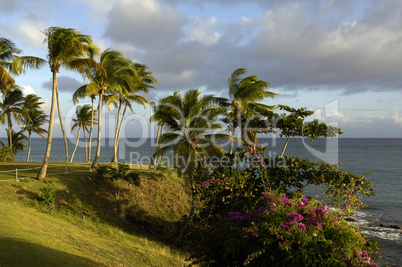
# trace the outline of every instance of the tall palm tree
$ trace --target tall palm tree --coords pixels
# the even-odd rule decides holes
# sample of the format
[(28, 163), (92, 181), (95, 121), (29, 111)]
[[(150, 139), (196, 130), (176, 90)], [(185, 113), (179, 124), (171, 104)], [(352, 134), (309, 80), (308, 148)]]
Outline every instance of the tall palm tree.
[(92, 143), (92, 139), (94, 120), (95, 111), (94, 106), (94, 101), (98, 92), (98, 89), (93, 92), (87, 92), (87, 86), (85, 85), (79, 88), (74, 92), (73, 97), (73, 103), (76, 104), (78, 103), (80, 98), (90, 97), (91, 99), (91, 122), (89, 130), (89, 136), (88, 155), (86, 158), (86, 162), (90, 162), (91, 154)]
[(21, 90), (17, 89), (8, 90), (5, 95), (2, 102), (0, 102), (0, 123), (7, 123), (8, 127), (8, 142), (11, 149), (13, 144), (12, 137), (13, 139), (12, 128), (12, 117), (18, 124), (22, 118), (23, 111), (22, 110), (23, 102), (24, 98)]
[(32, 132), (33, 132), (37, 134), (44, 139), (46, 139), (45, 135), (48, 131), (41, 127), (45, 124), (48, 123), (48, 115), (45, 114), (42, 110), (38, 109), (32, 109), (28, 111), (24, 117), (24, 127), (21, 129), (28, 132), (28, 148), (27, 157), (25, 161), (29, 162), (30, 153), (31, 149), (31, 140)]
[(85, 85), (85, 89), (88, 94), (92, 94), (92, 92), (97, 92), (98, 96), (98, 126), (97, 147), (95, 157), (91, 166), (96, 166), (99, 160), (101, 143), (101, 124), (102, 104), (106, 93), (117, 93), (121, 92), (123, 86), (130, 88), (135, 82), (132, 67), (130, 67), (131, 61), (120, 52), (115, 50), (107, 49), (100, 56), (100, 60), (99, 64), (102, 71), (90, 72), (86, 73), (87, 79), (91, 82)]
[[(76, 118), (72, 119), (74, 123), (71, 129), (71, 133), (72, 132), (78, 127), (78, 131), (76, 144), (73, 151), (70, 160), (70, 164), (73, 160), (73, 158), (79, 143), (80, 133), (81, 129), (83, 129), (85, 142), (85, 144), (87, 139), (86, 136), (86, 132), (88, 132), (88, 128), (91, 124), (92, 118), (92, 109), (90, 105), (86, 105), (82, 106), (78, 106), (76, 109)], [(85, 146), (85, 156), (86, 156), (85, 160), (86, 162), (88, 156), (86, 143)], [(96, 120), (94, 123), (96, 124)]]
[(27, 56), (21, 57), (17, 57), (18, 54), (22, 53), (22, 50), (18, 49), (15, 44), (11, 41), (4, 38), (0, 38), (0, 88), (2, 92), (4, 97), (8, 90), (17, 88), (19, 87), (15, 85), (15, 81), (11, 75), (12, 74), (18, 75), (25, 72), (24, 67), (29, 68), (36, 69), (42, 66), (44, 61), (40, 58)]
[[(152, 76), (152, 72), (148, 71), (148, 67), (146, 65), (138, 63), (134, 63), (129, 65), (133, 68), (134, 82), (133, 84), (122, 84), (120, 92), (116, 94), (108, 96), (107, 101), (108, 105), (112, 104), (118, 109), (117, 115), (117, 119), (115, 135), (114, 142), (114, 152), (112, 162), (117, 162), (117, 153), (121, 131), (123, 123), (127, 108), (129, 108), (132, 113), (134, 113), (133, 108), (131, 102), (133, 102), (142, 105), (146, 108), (145, 104), (149, 104), (150, 102), (147, 98), (136, 93), (141, 92), (148, 93), (150, 88), (154, 88), (151, 84), (156, 83), (156, 79)], [(124, 106), (123, 112), (120, 119), (121, 108)]]
[[(60, 67), (63, 66), (68, 70), (74, 70), (82, 73), (88, 71), (88, 69), (94, 69), (99, 68), (97, 64), (91, 57), (98, 54), (98, 48), (94, 45), (90, 36), (82, 34), (74, 29), (55, 27), (51, 27), (44, 31), (46, 36), (46, 40), (48, 47), (48, 54), (47, 58), (53, 77), (51, 109), (50, 108), (49, 126), (46, 150), (42, 166), (37, 176), (38, 181), (39, 180), (45, 179), (50, 155), (53, 131), (54, 117), (56, 97), (58, 93), (57, 73), (60, 71)], [(66, 159), (68, 159), (68, 155), (67, 153)]]
[(215, 140), (225, 140), (235, 138), (229, 134), (216, 132), (221, 129), (221, 124), (215, 121), (222, 112), (222, 108), (215, 104), (221, 104), (223, 100), (212, 95), (205, 95), (201, 97), (201, 92), (197, 89), (189, 89), (183, 96), (177, 91), (171, 96), (165, 99), (165, 105), (154, 114), (154, 120), (163, 122), (167, 131), (159, 139), (160, 145), (157, 149), (154, 156), (163, 155), (171, 150), (176, 158), (174, 163), (175, 167), (185, 170), (188, 176), (189, 187), (193, 188), (193, 175), (197, 168), (202, 167), (201, 159), (216, 155), (223, 155), (225, 151)]
[[(241, 76), (246, 74), (247, 70), (243, 68), (239, 68), (232, 73), (228, 81), (230, 102), (229, 125), (232, 135), (235, 135), (235, 129), (239, 126), (242, 139), (245, 144), (251, 144), (250, 139), (255, 140), (255, 133), (244, 128), (244, 123), (241, 122), (249, 117), (257, 115), (257, 114), (266, 115), (271, 113), (274, 106), (269, 106), (258, 102), (268, 97), (270, 98), (274, 98), (278, 96), (278, 94), (265, 90), (269, 86), (268, 82), (259, 79), (257, 75), (248, 76), (242, 79)], [(233, 140), (231, 140), (229, 153), (233, 154)]]

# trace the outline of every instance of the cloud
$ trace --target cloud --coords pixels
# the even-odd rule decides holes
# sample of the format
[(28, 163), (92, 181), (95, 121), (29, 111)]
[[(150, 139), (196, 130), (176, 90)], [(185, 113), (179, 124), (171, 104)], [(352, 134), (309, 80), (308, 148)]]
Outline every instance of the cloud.
[(397, 124), (400, 125), (402, 125), (402, 112), (394, 111), (391, 115), (392, 120)]
[(31, 86), (27, 85), (22, 85), (21, 88), (21, 90), (24, 96), (28, 95), (29, 94), (35, 94), (35, 91)]
[[(74, 92), (80, 87), (84, 84), (83, 83), (74, 78), (67, 76), (61, 76), (57, 77), (58, 82), (58, 86), (59, 90), (60, 93), (66, 91), (70, 92)], [(52, 80), (50, 80), (42, 84), (42, 87), (47, 89), (50, 90), (52, 89)]]
[(210, 19), (206, 20), (202, 19), (198, 17), (193, 21), (192, 25), (188, 27), (185, 31), (186, 31), (188, 40), (193, 41), (197, 41), (203, 44), (209, 45), (214, 44), (218, 41), (221, 36), (218, 32), (214, 32), (211, 28), (215, 25), (217, 24), (217, 20), (213, 15)]
[(2, 13), (7, 14), (15, 12), (19, 10), (23, 4), (22, 2), (24, 2), (21, 0), (16, 0), (12, 1), (1, 1), (1, 5), (0, 14)]
[(402, 130), (402, 113), (398, 112), (393, 113), (388, 115), (374, 116), (370, 117), (366, 116), (346, 117), (340, 117), (339, 122), (339, 126), (344, 133), (341, 137), (372, 137), (395, 138), (399, 138)]
[(111, 39), (114, 42), (130, 43), (132, 45), (143, 49), (158, 48), (174, 45), (178, 39), (182, 38), (182, 26), (185, 21), (184, 15), (177, 9), (172, 8), (167, 5), (164, 5), (156, 0), (140, 0), (136, 1), (122, 0), (115, 3), (108, 15), (108, 21), (104, 36)]
[(79, 4), (85, 5), (90, 7), (92, 12), (91, 13), (91, 18), (95, 19), (99, 19), (109, 12), (112, 9), (113, 5), (116, 1), (117, 0), (72, 0), (75, 2)]

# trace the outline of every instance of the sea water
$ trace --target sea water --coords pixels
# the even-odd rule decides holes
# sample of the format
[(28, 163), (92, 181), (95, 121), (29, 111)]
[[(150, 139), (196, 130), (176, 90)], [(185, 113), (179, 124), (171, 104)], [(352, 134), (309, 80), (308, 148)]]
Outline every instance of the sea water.
[[(391, 139), (373, 138), (339, 138), (335, 140), (319, 139), (313, 142), (300, 138), (291, 138), (284, 155), (305, 158), (315, 161), (336, 159), (341, 162), (339, 168), (360, 175), (364, 175), (374, 186), (375, 196), (363, 198), (363, 202), (370, 207), (356, 213), (354, 223), (358, 224), (364, 234), (377, 240), (386, 254), (381, 262), (380, 266), (402, 266), (402, 230), (389, 227), (380, 226), (380, 224), (387, 226), (395, 225), (402, 226), (402, 138)], [(148, 165), (155, 148), (155, 139), (135, 139), (121, 140), (118, 155), (119, 162)], [(52, 162), (65, 162), (65, 157), (64, 139), (60, 138), (53, 138), (50, 160)], [(33, 137), (30, 161), (39, 162), (43, 160), (47, 140)], [(269, 148), (268, 153), (273, 156), (280, 154), (285, 142), (284, 138), (268, 138), (259, 140)], [(99, 162), (109, 162), (113, 155), (114, 139), (102, 139), (102, 147)], [(85, 158), (83, 142), (78, 147), (73, 162), (83, 162)], [(27, 148), (16, 155), (16, 161), (25, 161)], [(90, 159), (94, 158), (96, 147), (96, 141), (94, 140)], [(70, 157), (75, 144), (68, 142), (69, 157)], [(372, 175), (365, 175), (371, 171)]]

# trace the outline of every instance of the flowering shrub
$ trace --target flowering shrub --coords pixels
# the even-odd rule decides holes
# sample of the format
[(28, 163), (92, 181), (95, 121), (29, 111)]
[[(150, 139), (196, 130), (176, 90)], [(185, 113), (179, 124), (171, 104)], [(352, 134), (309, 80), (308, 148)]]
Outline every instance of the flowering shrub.
[(326, 205), (337, 207), (340, 211), (342, 216), (351, 216), (355, 210), (361, 208), (363, 204), (360, 199), (365, 196), (370, 196), (374, 195), (371, 183), (363, 176), (357, 176), (356, 174), (337, 169), (338, 165), (333, 165), (322, 162), (312, 162), (307, 159), (303, 159), (296, 157), (270, 157), (264, 156), (265, 147), (255, 147), (247, 146), (238, 151), (243, 159), (247, 160), (250, 166), (249, 170), (254, 174), (254, 177), (262, 181), (265, 191), (274, 190), (280, 190), (288, 195), (290, 195), (297, 191), (302, 193), (305, 188), (310, 185), (321, 186), (323, 190), (323, 196), (322, 200)]
[[(197, 219), (190, 225), (191, 229), (186, 248), (191, 255), (187, 258), (194, 264), (198, 264), (202, 266), (238, 266), (242, 265), (259, 266), (378, 266), (373, 262), (378, 248), (375, 242), (367, 239), (355, 228), (337, 216), (337, 214), (329, 211), (317, 201), (308, 199), (304, 196), (289, 198), (284, 194), (269, 192), (262, 192), (255, 200), (255, 206), (249, 209), (245, 206), (237, 211), (226, 211), (216, 212), (207, 218)], [(224, 190), (231, 187), (227, 182), (212, 183), (212, 187), (218, 184)]]

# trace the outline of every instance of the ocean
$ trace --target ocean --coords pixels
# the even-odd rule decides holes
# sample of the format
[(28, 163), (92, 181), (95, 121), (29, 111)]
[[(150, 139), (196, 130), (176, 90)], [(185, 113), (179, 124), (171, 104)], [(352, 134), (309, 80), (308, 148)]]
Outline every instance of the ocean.
[[(284, 155), (310, 159), (311, 161), (324, 160), (330, 162), (339, 161), (343, 162), (338, 168), (361, 175), (373, 172), (365, 177), (374, 185), (375, 196), (363, 198), (363, 202), (370, 207), (357, 212), (354, 223), (358, 224), (364, 234), (378, 241), (386, 254), (380, 262), (380, 266), (402, 266), (402, 229), (398, 229), (394, 226), (402, 226), (402, 138), (391, 139), (375, 138), (355, 138), (319, 139), (313, 142), (300, 138), (292, 138), (289, 143)], [(119, 162), (148, 165), (151, 156), (155, 150), (155, 139), (129, 139), (121, 140), (118, 154)], [(62, 138), (53, 138), (50, 162), (65, 162), (64, 142)], [(40, 138), (33, 138), (30, 161), (39, 162), (43, 160), (46, 141)], [(283, 138), (260, 139), (260, 143), (267, 145), (271, 148), (267, 153), (274, 155), (279, 155), (285, 142)], [(103, 139), (99, 163), (109, 162), (113, 155), (113, 139)], [(83, 162), (85, 157), (83, 145), (78, 147), (74, 157), (74, 162)], [(16, 155), (16, 161), (25, 161), (27, 148)], [(71, 156), (75, 143), (69, 142), (69, 156)], [(93, 159), (96, 147), (93, 143), (91, 160)]]

